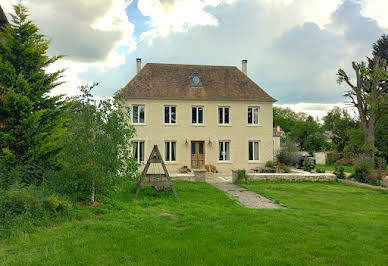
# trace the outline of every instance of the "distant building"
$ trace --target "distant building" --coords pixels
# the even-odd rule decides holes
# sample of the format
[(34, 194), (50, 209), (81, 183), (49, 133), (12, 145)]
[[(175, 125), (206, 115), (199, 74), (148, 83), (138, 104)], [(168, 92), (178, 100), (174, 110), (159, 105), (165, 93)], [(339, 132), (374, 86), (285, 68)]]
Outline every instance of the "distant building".
[(148, 63), (141, 69), (141, 60), (137, 59), (138, 74), (120, 91), (127, 105), (132, 108), (131, 123), (135, 126), (137, 134), (134, 139), (134, 156), (141, 162), (146, 161), (154, 145), (158, 145), (168, 168), (169, 172), (177, 172), (183, 165), (193, 169), (203, 168), (206, 163), (216, 166), (217, 170), (222, 173), (228, 172), (234, 169), (250, 169), (262, 166), (268, 161), (273, 159), (273, 111), (272, 106), (275, 100), (247, 76), (247, 60), (242, 60), (242, 70), (232, 66), (187, 65)]
[(276, 161), (276, 157), (280, 151), (281, 146), (280, 144), (280, 140), (283, 135), (284, 132), (283, 131), (280, 127), (280, 126), (275, 127), (277, 128), (273, 128), (273, 156), (274, 156), (273, 160)]

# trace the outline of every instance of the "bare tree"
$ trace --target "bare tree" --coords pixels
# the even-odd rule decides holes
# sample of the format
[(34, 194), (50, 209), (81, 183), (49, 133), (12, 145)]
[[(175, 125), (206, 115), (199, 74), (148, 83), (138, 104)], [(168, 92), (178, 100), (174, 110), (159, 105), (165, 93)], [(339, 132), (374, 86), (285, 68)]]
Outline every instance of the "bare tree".
[(365, 62), (360, 63), (354, 62), (352, 64), (356, 77), (356, 84), (352, 83), (348, 75), (341, 69), (338, 70), (338, 83), (346, 82), (346, 83), (351, 89), (344, 94), (351, 99), (350, 103), (357, 108), (364, 133), (364, 142), (365, 140), (364, 154), (373, 161), (374, 160), (375, 146), (375, 132), (378, 121), (379, 121), (384, 113), (388, 111), (388, 83), (387, 78), (388, 74), (386, 61), (378, 56), (373, 57), (373, 63), (367, 66)]

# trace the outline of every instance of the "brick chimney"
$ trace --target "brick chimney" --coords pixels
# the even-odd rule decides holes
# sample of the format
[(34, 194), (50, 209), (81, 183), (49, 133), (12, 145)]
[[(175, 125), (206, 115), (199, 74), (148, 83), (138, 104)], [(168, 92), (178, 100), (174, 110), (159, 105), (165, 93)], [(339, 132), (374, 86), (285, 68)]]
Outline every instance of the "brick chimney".
[(137, 73), (139, 73), (141, 69), (141, 58), (137, 58), (136, 60), (137, 68)]
[(243, 59), (245, 60), (242, 60), (242, 71), (246, 76), (247, 74), (247, 60)]

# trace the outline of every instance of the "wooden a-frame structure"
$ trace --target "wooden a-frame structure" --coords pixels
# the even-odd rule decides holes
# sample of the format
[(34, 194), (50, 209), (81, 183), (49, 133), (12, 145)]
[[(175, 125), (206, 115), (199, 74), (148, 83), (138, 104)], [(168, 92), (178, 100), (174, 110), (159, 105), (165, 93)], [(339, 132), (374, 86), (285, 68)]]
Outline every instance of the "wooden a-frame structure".
[[(134, 200), (136, 200), (140, 189), (146, 186), (151, 186), (154, 190), (157, 193), (164, 190), (171, 188), (178, 202), (179, 199), (172, 182), (159, 150), (157, 145), (154, 145), (153, 149), (143, 171), (141, 175), (141, 180), (137, 184), (137, 188)], [(161, 163), (164, 173), (160, 174), (153, 174), (155, 173), (149, 174), (147, 173), (151, 164), (152, 163)]]

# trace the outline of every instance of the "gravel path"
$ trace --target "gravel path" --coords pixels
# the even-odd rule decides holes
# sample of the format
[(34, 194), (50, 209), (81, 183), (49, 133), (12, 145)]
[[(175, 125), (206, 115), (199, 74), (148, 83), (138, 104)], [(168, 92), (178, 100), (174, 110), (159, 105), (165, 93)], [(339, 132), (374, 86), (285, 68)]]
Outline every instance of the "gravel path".
[(210, 184), (227, 193), (232, 197), (238, 200), (240, 203), (248, 208), (259, 209), (285, 209), (285, 207), (275, 203), (267, 198), (246, 189), (238, 186), (231, 183), (221, 182), (209, 182)]

